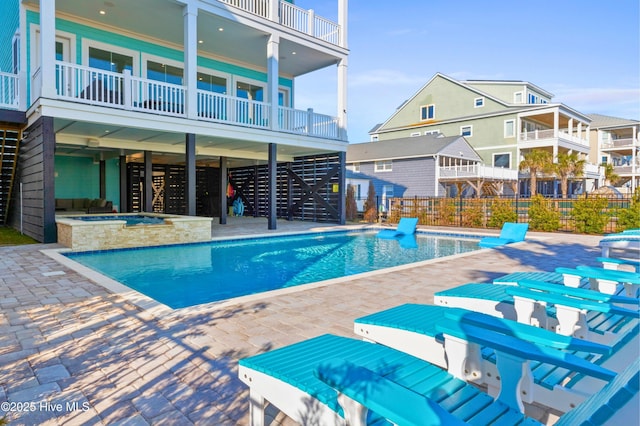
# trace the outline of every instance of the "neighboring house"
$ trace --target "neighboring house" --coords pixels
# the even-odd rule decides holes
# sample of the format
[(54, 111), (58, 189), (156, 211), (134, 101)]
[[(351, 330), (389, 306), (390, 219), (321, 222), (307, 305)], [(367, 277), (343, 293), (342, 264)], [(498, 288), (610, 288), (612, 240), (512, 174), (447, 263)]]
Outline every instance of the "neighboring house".
[(592, 157), (598, 159), (601, 165), (608, 163), (614, 165), (614, 173), (620, 177), (619, 187), (626, 188), (630, 194), (640, 186), (640, 121), (620, 118), (597, 114), (589, 114), (592, 120), (590, 138)]
[[(572, 192), (588, 190), (596, 185), (599, 175), (595, 159), (589, 160), (589, 135), (591, 118), (565, 105), (552, 102), (552, 94), (530, 83), (522, 81), (491, 81), (479, 80), (459, 81), (438, 73), (404, 103), (383, 123), (373, 128), (370, 133), (371, 139), (379, 141), (430, 134), (441, 134), (445, 136), (463, 136), (480, 156), (486, 166), (516, 170), (525, 154), (534, 149), (548, 150), (555, 158), (561, 152), (576, 152), (589, 161), (584, 178), (573, 183)], [(558, 194), (559, 183), (539, 178), (539, 192), (548, 195)], [(520, 173), (520, 194), (530, 194), (528, 173)]]
[(363, 210), (363, 201), (367, 197), (369, 185), (373, 185), (379, 202), (385, 201), (393, 197), (423, 197), (456, 196), (461, 192), (470, 194), (501, 194), (505, 192), (505, 187), (517, 181), (517, 173), (504, 168), (492, 168), (483, 166), (481, 158), (463, 136), (423, 135), (375, 142), (350, 144), (347, 153), (347, 185), (354, 185), (359, 210)]
[[(344, 165), (346, 149), (347, 17), (348, 0), (336, 0), (338, 23), (282, 0), (21, 0), (1, 0), (0, 5), (0, 138), (4, 153), (19, 148), (19, 155), (2, 158), (13, 165), (1, 174), (0, 223), (22, 224), (25, 233), (43, 242), (55, 241), (55, 199), (109, 199), (120, 212), (156, 211), (194, 215), (219, 215), (222, 224), (226, 219), (228, 182), (234, 187), (233, 196), (243, 198), (246, 214), (269, 217), (269, 228), (275, 227), (276, 216), (303, 217), (338, 222), (344, 222)], [(295, 109), (295, 77), (329, 67), (337, 67), (337, 113)], [(313, 166), (313, 177), (303, 172)], [(321, 197), (326, 203), (317, 203), (314, 197)], [(315, 184), (322, 177), (325, 186)]]

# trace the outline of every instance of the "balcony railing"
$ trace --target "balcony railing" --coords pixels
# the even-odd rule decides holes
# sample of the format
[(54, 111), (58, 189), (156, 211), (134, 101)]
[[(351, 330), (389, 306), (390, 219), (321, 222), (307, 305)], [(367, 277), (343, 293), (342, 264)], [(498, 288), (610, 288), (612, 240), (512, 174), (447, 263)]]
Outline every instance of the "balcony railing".
[[(133, 76), (127, 71), (122, 74), (59, 61), (56, 61), (56, 84), (57, 96), (61, 99), (102, 106), (177, 117), (188, 118), (186, 109), (187, 87)], [(199, 120), (252, 127), (338, 140), (346, 140), (341, 132), (337, 118), (315, 113), (310, 109), (305, 111), (278, 107), (278, 123), (271, 123), (271, 104), (197, 89), (197, 111), (196, 118)], [(32, 90), (40, 86), (35, 81)]]
[(632, 138), (623, 138), (625, 139), (603, 140), (602, 143), (602, 148), (605, 149), (628, 148), (638, 144), (636, 139)]
[(19, 100), (18, 91), (19, 86), (18, 83), (18, 75), (9, 73), (0, 72), (0, 108), (14, 109), (18, 109), (18, 98)]
[(275, 21), (284, 26), (336, 45), (340, 46), (340, 26), (336, 23), (321, 17), (315, 15), (314, 10), (306, 10), (284, 1), (279, 1), (279, 16), (274, 18), (270, 16), (270, 0), (218, 0), (224, 3), (261, 17)]
[(532, 141), (553, 140), (563, 140), (571, 142), (576, 144), (588, 146), (588, 140), (568, 133), (559, 129), (556, 136), (556, 131), (553, 129), (545, 129), (543, 130), (537, 130), (529, 132), (524, 132), (520, 133), (519, 141), (522, 142)]
[(468, 164), (470, 165), (447, 166), (440, 166), (440, 178), (480, 178), (502, 180), (511, 180), (516, 181), (518, 178), (518, 171), (506, 168), (495, 167), (491, 167), (475, 164)]

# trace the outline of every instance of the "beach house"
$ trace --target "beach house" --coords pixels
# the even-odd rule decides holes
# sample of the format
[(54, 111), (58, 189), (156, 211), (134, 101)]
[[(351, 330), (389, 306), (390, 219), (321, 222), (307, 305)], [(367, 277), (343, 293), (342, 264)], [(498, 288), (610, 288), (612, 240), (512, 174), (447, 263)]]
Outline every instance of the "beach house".
[[(347, 0), (336, 0), (334, 12), (328, 18), (285, 0), (3, 0), (0, 4), (0, 134), (2, 146), (2, 177), (0, 181), (0, 222), (19, 228), (42, 243), (56, 241), (55, 211), (84, 210), (89, 207), (120, 212), (155, 212), (219, 217), (226, 224), (228, 208), (236, 199), (242, 199), (245, 215), (267, 216), (269, 229), (275, 228), (277, 217), (344, 223), (344, 170), (347, 145)], [(336, 69), (336, 87), (327, 88), (337, 93), (335, 111), (315, 111), (312, 106), (296, 109), (296, 78), (328, 68)]]

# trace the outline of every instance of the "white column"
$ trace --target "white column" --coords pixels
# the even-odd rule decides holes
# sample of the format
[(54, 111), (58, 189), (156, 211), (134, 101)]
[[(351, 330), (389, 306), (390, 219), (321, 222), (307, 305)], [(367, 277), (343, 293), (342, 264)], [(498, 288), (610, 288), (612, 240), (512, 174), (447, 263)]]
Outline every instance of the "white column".
[(337, 94), (338, 97), (337, 102), (337, 115), (339, 122), (339, 130), (340, 134), (339, 137), (344, 140), (348, 140), (347, 129), (347, 78), (348, 64), (346, 56), (338, 62), (338, 70), (337, 83), (338, 81)]
[(340, 34), (339, 45), (344, 48), (347, 48), (347, 35), (348, 13), (348, 0), (338, 0), (338, 23), (340, 27)]
[(31, 77), (27, 73), (27, 41), (26, 30), (27, 26), (26, 22), (26, 10), (23, 2), (19, 2), (19, 26), (20, 30), (19, 37), (20, 37), (19, 44), (20, 53), (19, 62), (19, 101), (18, 99), (20, 111), (25, 111), (30, 103), (27, 99), (27, 79)]
[(186, 87), (185, 112), (188, 118), (197, 119), (197, 51), (198, 47), (197, 32), (197, 22), (198, 10), (194, 3), (189, 3), (183, 7), (184, 35), (184, 84)]
[(558, 138), (559, 134), (558, 135), (559, 129), (559, 110), (556, 109), (554, 112), (554, 129), (553, 136), (554, 138)]
[(267, 85), (268, 101), (271, 107), (270, 111), (269, 126), (270, 128), (275, 130), (279, 129), (278, 116), (279, 103), (278, 100), (279, 76), (279, 36), (272, 34), (267, 43)]
[(573, 118), (570, 118), (568, 121), (568, 128), (567, 130), (568, 134), (570, 137), (573, 136)]
[(269, 0), (269, 19), (274, 22), (279, 23), (280, 19), (279, 18), (279, 6), (280, 0)]
[[(56, 58), (55, 41), (55, 0), (40, 0), (40, 62), (41, 96), (45, 98), (54, 98), (56, 95), (56, 81), (55, 74), (56, 70), (55, 63)], [(31, 99), (38, 98), (37, 95)], [(26, 55), (26, 52), (21, 53)]]

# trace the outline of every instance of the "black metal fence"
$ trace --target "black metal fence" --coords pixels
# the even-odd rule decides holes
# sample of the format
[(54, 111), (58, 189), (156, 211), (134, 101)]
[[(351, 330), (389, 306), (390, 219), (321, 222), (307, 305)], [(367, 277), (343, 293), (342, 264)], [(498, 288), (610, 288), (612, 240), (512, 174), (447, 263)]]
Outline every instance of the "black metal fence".
[[(526, 223), (530, 222), (529, 210), (532, 205), (532, 198), (510, 197), (478, 198), (448, 198), (432, 197), (390, 198), (383, 204), (379, 196), (377, 202), (378, 219), (392, 223), (397, 223), (401, 217), (418, 217), (420, 225), (437, 226), (457, 226), (462, 227), (485, 228), (491, 227), (491, 218), (499, 203), (516, 213), (517, 222)], [(575, 219), (573, 215), (574, 205), (578, 199), (567, 199), (545, 198), (547, 207), (559, 213), (559, 231), (572, 232), (576, 231)], [(602, 232), (609, 233), (618, 232), (617, 217), (617, 211), (631, 207), (632, 197), (626, 198), (607, 198), (608, 205), (603, 213), (610, 217)]]

